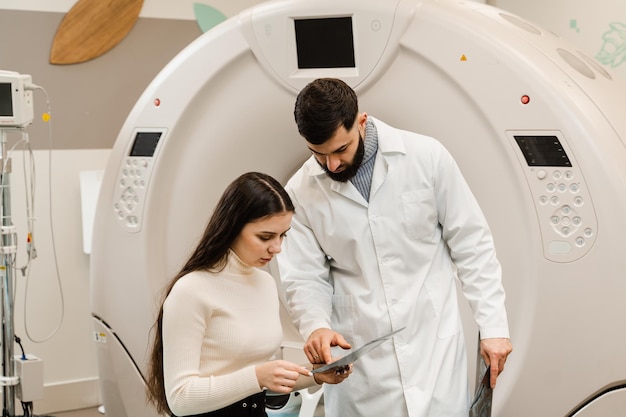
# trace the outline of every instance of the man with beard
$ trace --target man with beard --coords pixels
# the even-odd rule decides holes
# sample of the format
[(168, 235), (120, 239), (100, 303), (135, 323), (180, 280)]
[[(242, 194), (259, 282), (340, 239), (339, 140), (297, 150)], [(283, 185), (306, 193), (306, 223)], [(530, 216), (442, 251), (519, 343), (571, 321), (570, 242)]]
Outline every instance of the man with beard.
[(278, 258), (282, 286), (292, 319), (306, 341), (304, 350), (311, 363), (328, 363), (353, 346), (358, 347), (379, 336), (401, 328), (406, 328), (354, 364), (352, 377), (341, 385), (324, 387), (325, 415), (347, 417), (467, 417), (470, 404), (465, 345), (455, 286), (455, 275), (461, 280), (464, 295), (469, 302), (481, 335), (480, 349), (482, 358), (491, 368), (491, 384), (493, 388), (511, 349), (500, 265), (496, 258), (492, 236), (483, 214), (451, 155), (433, 138), (394, 128), (359, 111), (356, 93), (342, 80), (326, 78), (313, 81), (302, 90), (296, 100), (294, 114), (298, 129), (313, 155), (285, 185), (296, 207), (291, 229)]

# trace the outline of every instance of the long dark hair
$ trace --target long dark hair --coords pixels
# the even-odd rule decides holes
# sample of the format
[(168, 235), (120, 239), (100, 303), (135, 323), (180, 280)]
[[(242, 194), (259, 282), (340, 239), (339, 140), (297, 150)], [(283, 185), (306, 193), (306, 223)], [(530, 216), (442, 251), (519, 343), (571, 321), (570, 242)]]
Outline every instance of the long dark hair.
[(320, 145), (330, 139), (339, 127), (343, 126), (348, 132), (353, 128), (358, 112), (358, 99), (354, 90), (347, 84), (341, 80), (333, 78), (320, 78), (309, 83), (301, 90), (296, 99), (294, 110), (294, 116), (299, 133), (311, 144)]
[(147, 385), (146, 391), (147, 399), (154, 404), (160, 414), (171, 414), (166, 397), (163, 374), (163, 348), (162, 331), (163, 303), (174, 285), (181, 277), (191, 272), (201, 270), (222, 270), (226, 264), (229, 249), (246, 224), (271, 215), (294, 211), (294, 206), (288, 194), (277, 180), (266, 174), (255, 172), (250, 172), (242, 175), (233, 181), (226, 189), (218, 202), (201, 239), (194, 251), (180, 271), (166, 286), (157, 318), (152, 328), (153, 338), (146, 381)]

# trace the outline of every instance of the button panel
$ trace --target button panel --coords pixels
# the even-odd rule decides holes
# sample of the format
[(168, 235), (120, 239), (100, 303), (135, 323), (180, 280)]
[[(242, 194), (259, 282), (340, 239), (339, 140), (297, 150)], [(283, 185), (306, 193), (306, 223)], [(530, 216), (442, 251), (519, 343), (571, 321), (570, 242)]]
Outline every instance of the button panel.
[[(595, 241), (597, 233), (597, 221), (593, 204), (581, 171), (571, 150), (560, 132), (507, 132), (510, 138), (515, 145), (519, 161), (524, 169), (524, 173), (528, 182), (538, 217), (545, 257), (553, 261), (562, 262), (569, 262), (578, 259), (588, 252)], [(559, 151), (565, 154), (570, 162), (569, 166), (530, 166), (522, 154), (514, 138), (531, 134), (534, 138), (544, 135), (548, 137), (557, 137), (562, 147)]]
[(113, 198), (113, 207), (114, 215), (119, 224), (123, 226), (128, 232), (138, 232), (141, 228), (143, 212), (147, 189), (150, 179), (156, 153), (159, 148), (159, 144), (155, 144), (154, 149), (149, 152), (141, 152), (141, 156), (133, 156), (133, 149), (136, 149), (136, 142), (141, 134), (150, 133), (160, 133), (159, 142), (162, 142), (163, 136), (165, 129), (158, 129), (146, 131), (146, 128), (133, 133), (134, 140), (130, 141), (128, 149), (126, 153), (127, 157), (123, 159), (117, 176), (116, 185)]

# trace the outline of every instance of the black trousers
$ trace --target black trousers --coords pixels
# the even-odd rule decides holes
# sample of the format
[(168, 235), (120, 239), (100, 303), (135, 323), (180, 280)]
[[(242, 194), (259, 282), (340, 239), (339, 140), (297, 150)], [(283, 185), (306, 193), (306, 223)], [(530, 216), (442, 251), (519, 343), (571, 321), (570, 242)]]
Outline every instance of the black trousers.
[[(246, 398), (221, 409), (201, 414), (194, 415), (188, 417), (267, 417), (265, 409), (265, 391), (259, 393)], [(171, 417), (176, 417), (173, 413)]]

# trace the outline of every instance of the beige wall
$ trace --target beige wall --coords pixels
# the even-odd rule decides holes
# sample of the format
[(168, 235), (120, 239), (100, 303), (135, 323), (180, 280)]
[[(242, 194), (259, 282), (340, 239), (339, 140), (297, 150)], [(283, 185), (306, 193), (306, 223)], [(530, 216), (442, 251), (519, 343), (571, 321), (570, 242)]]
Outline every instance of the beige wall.
[[(172, 57), (202, 33), (194, 21), (155, 19), (139, 19), (127, 37), (117, 46), (98, 58), (83, 63), (71, 65), (52, 65), (48, 63), (52, 41), (64, 14), (54, 13), (0, 10), (0, 69), (15, 71), (31, 75), (34, 83), (45, 88), (49, 97), (54, 130), (53, 145), (55, 149), (96, 149), (111, 148), (124, 121), (137, 99), (149, 83)], [(47, 126), (39, 117), (46, 109), (46, 96), (40, 91), (35, 91), (35, 109), (36, 121), (29, 129), (35, 149), (46, 149), (49, 145), (47, 139)]]
[[(17, 273), (14, 321), (15, 332), (21, 339), (26, 352), (42, 359), (44, 364), (44, 399), (34, 403), (35, 414), (39, 414), (95, 406), (100, 403), (98, 377), (91, 319), (89, 280), (89, 256), (83, 252), (79, 173), (84, 170), (104, 169), (110, 150), (128, 113), (143, 90), (168, 61), (202, 32), (194, 21), (140, 18), (130, 33), (118, 46), (97, 59), (77, 65), (57, 66), (48, 64), (50, 45), (64, 13), (0, 9), (0, 68), (32, 75), (34, 83), (46, 89), (48, 97), (38, 90), (34, 92), (35, 108), (35, 121), (27, 130), (35, 155), (36, 180), (35, 225), (35, 240), (38, 256), (32, 263), (28, 280)], [(18, 267), (25, 263), (26, 212), (23, 161), (23, 151), (12, 152), (11, 192), (13, 219), (18, 235)], [(47, 109), (46, 99), (50, 101), (52, 124), (45, 124), (39, 116)], [(20, 137), (13, 132), (7, 134), (10, 148)], [(21, 415), (21, 405), (17, 401), (15, 411)]]
[[(98, 374), (92, 330), (88, 275), (89, 257), (83, 252), (79, 179), (79, 171), (105, 167), (110, 150), (75, 150), (34, 151), (34, 161), (36, 168), (35, 233), (34, 241), (38, 256), (32, 263), (27, 278), (17, 272), (14, 322), (15, 334), (21, 338), (26, 353), (34, 355), (43, 360), (44, 368), (44, 399), (34, 404), (36, 414), (94, 406), (99, 402)], [(23, 266), (26, 261), (25, 245), (26, 223), (25, 189), (23, 171), (25, 152), (19, 151), (11, 155), (13, 171), (11, 175), (12, 219), (18, 234), (18, 251), (17, 266)], [(21, 416), (21, 406), (18, 401), (15, 412)], [(20, 353), (16, 344), (15, 355)]]

